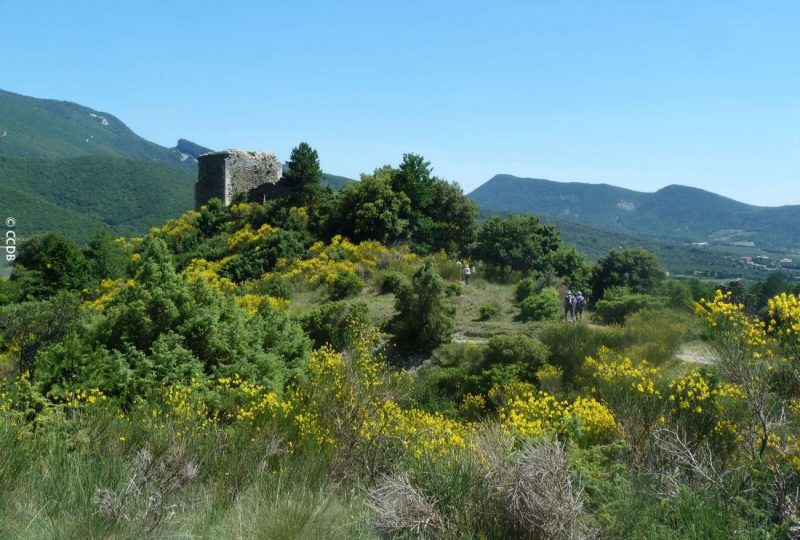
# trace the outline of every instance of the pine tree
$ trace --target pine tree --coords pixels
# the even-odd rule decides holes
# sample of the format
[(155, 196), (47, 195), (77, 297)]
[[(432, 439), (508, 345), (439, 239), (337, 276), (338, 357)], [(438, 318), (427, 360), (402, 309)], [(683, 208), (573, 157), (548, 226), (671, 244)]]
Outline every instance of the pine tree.
[(298, 146), (293, 149), (291, 154), (287, 172), (284, 176), (285, 182), (291, 191), (293, 202), (299, 206), (313, 206), (318, 200), (322, 191), (321, 182), (323, 178), (323, 173), (320, 166), (318, 152), (305, 142), (301, 142)]

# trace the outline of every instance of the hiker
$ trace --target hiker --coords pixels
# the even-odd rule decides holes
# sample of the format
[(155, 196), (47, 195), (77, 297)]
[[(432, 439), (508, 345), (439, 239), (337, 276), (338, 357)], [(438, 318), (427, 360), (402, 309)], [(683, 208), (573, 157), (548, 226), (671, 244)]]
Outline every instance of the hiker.
[(576, 297), (568, 290), (564, 298), (564, 309), (565, 319), (569, 322), (574, 322), (575, 318)]
[(575, 315), (577, 320), (582, 320), (582, 315), (585, 307), (587, 303), (586, 299), (579, 290), (576, 297)]
[(472, 271), (469, 265), (468, 264), (464, 266), (464, 273), (465, 285), (469, 285), (470, 278), (472, 273)]

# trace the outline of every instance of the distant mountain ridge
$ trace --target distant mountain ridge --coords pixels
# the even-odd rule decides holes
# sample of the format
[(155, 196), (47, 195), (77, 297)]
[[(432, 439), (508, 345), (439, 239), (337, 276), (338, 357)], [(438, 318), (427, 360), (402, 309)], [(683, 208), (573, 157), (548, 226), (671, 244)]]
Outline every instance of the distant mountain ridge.
[(543, 179), (523, 178), (502, 174), (494, 177), (467, 195), (484, 210), (524, 213), (530, 212), (623, 233), (685, 243), (700, 242), (731, 246), (748, 246), (780, 251), (800, 250), (800, 205), (771, 208), (749, 205), (701, 189), (673, 184), (652, 193), (639, 192), (607, 184), (593, 184), (574, 182), (557, 182)]

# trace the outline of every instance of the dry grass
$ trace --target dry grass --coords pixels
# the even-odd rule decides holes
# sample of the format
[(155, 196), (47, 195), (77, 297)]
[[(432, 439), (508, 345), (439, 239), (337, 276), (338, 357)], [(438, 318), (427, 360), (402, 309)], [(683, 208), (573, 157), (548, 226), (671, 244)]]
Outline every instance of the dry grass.
[(503, 466), (492, 468), (488, 480), (505, 502), (506, 510), (513, 527), (521, 537), (566, 540), (589, 538), (591, 534), (584, 525), (586, 516), (579, 490), (574, 487), (566, 462), (566, 456), (563, 448), (560, 444), (544, 440), (539, 440), (525, 445), (511, 456)]
[(412, 485), (407, 475), (401, 473), (395, 476), (386, 476), (373, 488), (369, 490), (368, 506), (372, 509), (376, 516), (375, 526), (380, 532), (391, 536), (412, 534), (420, 538), (434, 538), (450, 532), (451, 527), (437, 509), (436, 502), (418, 488)]

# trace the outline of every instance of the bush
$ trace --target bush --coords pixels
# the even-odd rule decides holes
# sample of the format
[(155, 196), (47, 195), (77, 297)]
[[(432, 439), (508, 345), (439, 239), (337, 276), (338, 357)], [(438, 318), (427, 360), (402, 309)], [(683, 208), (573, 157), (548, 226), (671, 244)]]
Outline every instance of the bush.
[(478, 309), (479, 313), (479, 320), (484, 321), (490, 320), (495, 318), (499, 315), (500, 311), (500, 307), (496, 302), (482, 304)]
[(531, 295), (524, 300), (520, 307), (520, 319), (526, 321), (538, 321), (557, 320), (560, 315), (560, 302), (558, 293), (555, 288), (549, 287), (538, 294)]
[(337, 274), (329, 286), (330, 296), (332, 300), (339, 300), (350, 297), (355, 296), (361, 292), (364, 286), (364, 280), (354, 272), (348, 270)]
[(313, 341), (316, 348), (321, 347), (326, 344), (330, 344), (337, 350), (342, 351), (352, 344), (354, 327), (370, 324), (369, 307), (363, 302), (346, 303), (342, 302), (327, 302), (313, 310), (298, 317), (300, 325)]
[(449, 340), (455, 328), (455, 306), (449, 301), (447, 289), (443, 280), (436, 272), (431, 262), (428, 262), (414, 274), (411, 285), (400, 289), (396, 294), (395, 307), (398, 313), (391, 322), (391, 326), (395, 332), (400, 346), (410, 351), (430, 351)]
[(291, 300), (294, 295), (294, 287), (289, 279), (279, 276), (272, 276), (267, 279), (262, 280), (258, 282), (257, 287), (258, 292), (264, 295)]
[(548, 363), (560, 368), (563, 374), (563, 383), (565, 387), (571, 387), (582, 369), (587, 356), (594, 355), (601, 346), (619, 348), (622, 343), (622, 334), (618, 329), (602, 328), (593, 328), (588, 325), (558, 324), (551, 324), (543, 327), (539, 334), (539, 338), (549, 351)]
[(383, 282), (381, 288), (381, 293), (396, 293), (401, 288), (409, 285), (409, 281), (407, 277), (400, 272), (390, 271), (383, 274)]
[(491, 338), (488, 343), (485, 358), (486, 364), (518, 364), (524, 366), (530, 377), (547, 359), (549, 352), (546, 346), (537, 339), (528, 336), (524, 334), (499, 334)]
[(523, 301), (537, 292), (537, 283), (535, 277), (531, 276), (524, 278), (518, 282), (515, 291), (515, 299), (518, 303), (522, 303)]
[(649, 296), (645, 294), (635, 293), (624, 287), (612, 287), (605, 291), (603, 298), (596, 303), (594, 311), (595, 316), (604, 324), (622, 324), (629, 315), (644, 309), (655, 309), (663, 307), (664, 303), (660, 299)]

